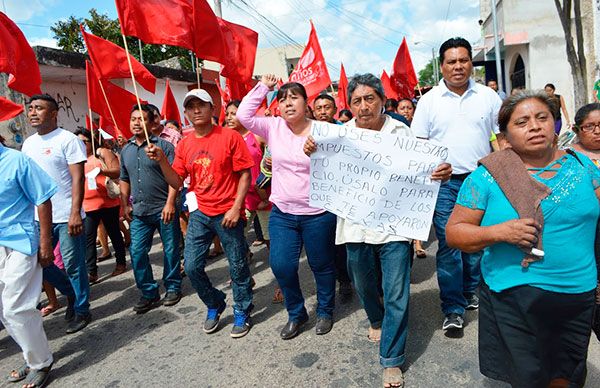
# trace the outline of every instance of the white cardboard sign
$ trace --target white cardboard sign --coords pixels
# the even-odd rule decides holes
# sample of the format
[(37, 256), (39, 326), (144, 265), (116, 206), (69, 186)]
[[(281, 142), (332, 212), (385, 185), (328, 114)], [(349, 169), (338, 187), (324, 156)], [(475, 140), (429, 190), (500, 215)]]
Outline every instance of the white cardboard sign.
[(430, 177), (435, 168), (447, 158), (448, 153), (447, 148), (425, 140), (376, 131), (314, 121), (312, 128), (312, 134), (317, 144), (317, 151), (311, 155), (310, 200), (311, 206), (325, 209), (347, 220), (364, 226), (378, 232), (422, 240), (427, 240), (439, 189), (440, 181), (432, 181)]

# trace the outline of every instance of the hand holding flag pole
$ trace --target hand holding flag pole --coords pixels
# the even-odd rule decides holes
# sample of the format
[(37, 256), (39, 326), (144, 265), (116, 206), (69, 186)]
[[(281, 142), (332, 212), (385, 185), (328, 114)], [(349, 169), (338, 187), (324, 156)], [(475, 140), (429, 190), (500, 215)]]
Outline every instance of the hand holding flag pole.
[[(138, 92), (134, 73), (129, 52), (128, 46), (125, 34), (122, 34), (124, 45), (126, 52), (127, 59), (130, 71), (135, 95), (138, 107), (138, 108), (142, 113), (141, 103)], [(150, 146), (150, 141), (148, 132), (145, 120), (142, 120), (142, 125), (147, 142)]]

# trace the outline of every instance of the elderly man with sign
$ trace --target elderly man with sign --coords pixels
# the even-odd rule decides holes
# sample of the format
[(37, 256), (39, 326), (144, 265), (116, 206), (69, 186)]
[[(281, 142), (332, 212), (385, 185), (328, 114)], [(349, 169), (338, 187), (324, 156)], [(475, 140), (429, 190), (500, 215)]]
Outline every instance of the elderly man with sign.
[[(380, 342), (380, 362), (384, 369), (383, 380), (383, 387), (402, 387), (404, 382), (401, 368), (405, 360), (404, 352), (407, 334), (411, 255), (409, 238), (377, 232), (339, 217), (337, 218), (336, 244), (346, 244), (348, 259), (348, 271), (370, 321), (369, 339), (374, 342)], [(348, 87), (348, 101), (354, 117), (346, 125), (403, 136), (414, 136), (408, 126), (384, 114), (385, 93), (381, 81), (371, 73), (354, 76)], [(430, 177), (434, 180), (448, 180), (451, 174), (451, 166), (445, 163), (438, 166)], [(310, 155), (318, 149), (313, 137), (309, 137), (304, 147), (305, 154)], [(381, 278), (382, 288), (377, 280)]]

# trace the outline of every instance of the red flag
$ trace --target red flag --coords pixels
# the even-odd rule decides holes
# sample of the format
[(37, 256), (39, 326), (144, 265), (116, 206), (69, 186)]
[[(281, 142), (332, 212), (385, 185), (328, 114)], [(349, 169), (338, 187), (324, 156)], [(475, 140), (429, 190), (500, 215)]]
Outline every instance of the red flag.
[(417, 77), (412, 62), (405, 38), (403, 40), (400, 46), (394, 61), (391, 79), (391, 87), (397, 94), (399, 98), (414, 98), (414, 89), (418, 82)]
[(348, 102), (347, 89), (348, 85), (348, 81), (343, 63), (341, 63), (340, 78), (338, 84), (338, 89), (337, 104), (338, 112), (343, 109), (349, 109)]
[(381, 77), (381, 79), (383, 86), (386, 98), (391, 99), (397, 99), (398, 96), (394, 92), (391, 85), (391, 81), (390, 78), (385, 70), (383, 70)]
[[(80, 26), (88, 51), (91, 60), (99, 79), (105, 80), (123, 78), (131, 78), (131, 73), (129, 67), (125, 50), (119, 46), (111, 42), (84, 31), (83, 26)], [(156, 86), (156, 78), (138, 61), (130, 54), (131, 62), (135, 77), (137, 82), (150, 92), (154, 93)]]
[(0, 121), (5, 121), (15, 117), (22, 113), (25, 108), (21, 105), (17, 104), (3, 97), (0, 97)]
[(230, 60), (232, 54), (225, 51), (225, 41), (219, 20), (206, 0), (193, 0), (193, 6), (194, 46), (194, 51), (198, 57), (207, 60), (218, 62), (223, 64)]
[(174, 120), (179, 123), (181, 122), (181, 118), (177, 103), (170, 87), (169, 81), (167, 78), (164, 99), (161, 111), (161, 114), (165, 120)]
[(226, 106), (231, 100), (230, 94), (226, 84), (225, 90), (221, 88), (219, 79), (215, 79), (215, 83), (218, 89), (220, 96), (221, 103), (221, 107), (218, 122), (219, 126), (220, 125), (224, 122), (226, 113)]
[(242, 100), (246, 95), (252, 88), (252, 83), (243, 83), (232, 80), (226, 77), (226, 87), (228, 90), (228, 94), (231, 100)]
[[(87, 85), (88, 105), (90, 109), (98, 114), (108, 125), (103, 124), (102, 128), (115, 137), (118, 131), (128, 138), (132, 136), (129, 126), (131, 107), (136, 103), (136, 99), (134, 95), (108, 81), (100, 81), (91, 63), (86, 60), (86, 75)], [(100, 83), (101, 83), (107, 98), (104, 97)], [(115, 119), (116, 123), (112, 119), (113, 114)], [(107, 103), (107, 99), (110, 104), (110, 108)], [(114, 130), (110, 129), (114, 126)]]
[(7, 17), (4, 13), (0, 12), (0, 72), (8, 73), (9, 75), (7, 86), (14, 90), (25, 94), (29, 96), (41, 93), (40, 86), (42, 82), (38, 63), (34, 52), (21, 31), (12, 20)]
[(305, 87), (309, 102), (326, 88), (330, 86), (331, 82), (326, 63), (319, 44), (317, 35), (314, 26), (311, 21), (311, 30), (308, 42), (296, 67), (288, 79), (292, 82), (299, 82)]
[(252, 78), (258, 41), (258, 33), (248, 28), (217, 18), (220, 24), (224, 45), (224, 57), (223, 68), (220, 74), (228, 78), (243, 82), (249, 82)]
[(129, 36), (134, 36), (149, 44), (163, 44), (181, 47), (194, 51), (194, 9), (191, 0), (146, 0), (142, 1), (136, 0), (115, 0), (122, 33)]

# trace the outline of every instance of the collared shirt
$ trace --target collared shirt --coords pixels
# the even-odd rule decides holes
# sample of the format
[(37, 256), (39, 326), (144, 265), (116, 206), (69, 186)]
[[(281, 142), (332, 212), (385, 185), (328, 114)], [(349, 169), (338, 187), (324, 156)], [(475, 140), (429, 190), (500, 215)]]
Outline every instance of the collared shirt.
[[(381, 233), (358, 224), (354, 223), (337, 216), (336, 237), (336, 244), (353, 243), (382, 244), (394, 241), (409, 241), (404, 237)], [(389, 115), (385, 115), (385, 121), (383, 126), (381, 132), (403, 136), (414, 136), (410, 128), (405, 124), (392, 118)], [(356, 120), (354, 118), (345, 124), (355, 127)]]
[[(130, 184), (131, 188), (131, 194), (133, 201), (133, 214), (136, 216), (144, 216), (156, 214), (161, 212), (167, 201), (169, 186), (165, 179), (158, 162), (149, 159), (144, 148), (148, 145), (145, 139), (141, 146), (137, 144), (133, 136), (124, 147), (121, 152), (121, 170), (120, 179)], [(155, 136), (151, 136), (149, 141), (162, 149), (171, 164), (174, 159), (174, 148), (172, 144)]]
[(394, 112), (392, 111), (385, 111), (384, 113), (394, 119), (401, 122), (406, 125), (409, 126), (410, 126), (410, 124), (406, 118), (402, 115)]
[(160, 138), (165, 140), (172, 144), (175, 148), (179, 142), (182, 139), (182, 135), (176, 130), (166, 126), (164, 126), (162, 131), (159, 136)]
[(497, 115), (502, 102), (496, 92), (488, 87), (469, 80), (468, 89), (461, 96), (449, 90), (444, 81), (420, 98), (411, 126), (415, 136), (428, 139), (447, 147), (449, 151), (447, 162), (451, 164), (454, 174), (462, 174), (474, 171), (477, 166), (477, 162), (491, 152), (490, 137), (492, 133), (498, 133)]
[(0, 245), (17, 251), (29, 256), (37, 252), (39, 244), (39, 238), (38, 229), (34, 222), (35, 206), (40, 205), (52, 197), (57, 191), (57, 185), (51, 177), (31, 159), (22, 153), (5, 147), (0, 144)]

